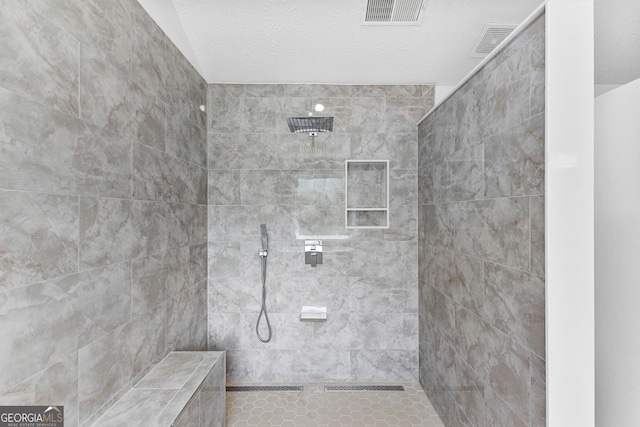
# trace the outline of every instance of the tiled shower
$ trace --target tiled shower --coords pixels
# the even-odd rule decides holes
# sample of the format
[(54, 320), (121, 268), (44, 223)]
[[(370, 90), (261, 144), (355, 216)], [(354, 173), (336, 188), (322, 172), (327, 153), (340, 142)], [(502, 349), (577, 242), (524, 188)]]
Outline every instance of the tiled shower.
[[(228, 351), (228, 380), (233, 381), (380, 381), (417, 380), (418, 353), (417, 256), (417, 122), (433, 105), (434, 86), (425, 85), (389, 86), (275, 85), (209, 85), (208, 154), (209, 158), (209, 347)], [(390, 225), (387, 230), (345, 229), (345, 163), (346, 159), (388, 159), (390, 163)], [(266, 344), (259, 343), (254, 329), (260, 308), (260, 224), (265, 222), (270, 233), (267, 278), (267, 305), (273, 329), (273, 340)], [(289, 133), (286, 117), (305, 115), (318, 103), (325, 105), (323, 115), (334, 116), (334, 132), (315, 136), (315, 141), (305, 133)], [(323, 237), (324, 263), (314, 267), (304, 264), (304, 239)], [(300, 322), (301, 306), (327, 306), (327, 322)]]
[(0, 170), (0, 327), (4, 343), (0, 348), (0, 401), (2, 405), (56, 404), (64, 406), (66, 426), (87, 425), (171, 350), (206, 350), (207, 220), (205, 114), (197, 107), (206, 103), (206, 83), (136, 1), (36, 1), (6, 0), (0, 8)]
[[(544, 60), (542, 23), (540, 19), (417, 127), (416, 123), (434, 104), (434, 85), (207, 85), (135, 0), (99, 1), (6, 0), (0, 11), (0, 183), (0, 325), (6, 345), (0, 346), (0, 405), (54, 402), (64, 405), (68, 426), (88, 425), (171, 350), (226, 349), (228, 380), (243, 382), (306, 381), (420, 381), (447, 425), (544, 425), (544, 158), (543, 103)], [(390, 228), (380, 230), (344, 228), (344, 161), (350, 159), (390, 160)], [(259, 255), (261, 222), (267, 224), (270, 242), (267, 304), (275, 335), (264, 345), (254, 335), (261, 288)], [(335, 116), (334, 132), (316, 137), (288, 133), (286, 116), (305, 115), (317, 102), (326, 105), (324, 114)], [(314, 268), (304, 264), (304, 238), (323, 236), (324, 263)], [(329, 315), (325, 323), (299, 322), (302, 305), (326, 305)]]

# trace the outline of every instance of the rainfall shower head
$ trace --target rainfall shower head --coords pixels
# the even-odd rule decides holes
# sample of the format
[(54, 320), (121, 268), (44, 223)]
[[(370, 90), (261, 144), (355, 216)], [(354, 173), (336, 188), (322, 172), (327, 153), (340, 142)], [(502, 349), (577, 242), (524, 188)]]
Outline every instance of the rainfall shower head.
[(287, 121), (290, 131), (294, 133), (303, 132), (308, 132), (313, 136), (320, 132), (331, 132), (333, 129), (333, 117), (306, 116), (308, 117), (291, 117), (287, 118)]

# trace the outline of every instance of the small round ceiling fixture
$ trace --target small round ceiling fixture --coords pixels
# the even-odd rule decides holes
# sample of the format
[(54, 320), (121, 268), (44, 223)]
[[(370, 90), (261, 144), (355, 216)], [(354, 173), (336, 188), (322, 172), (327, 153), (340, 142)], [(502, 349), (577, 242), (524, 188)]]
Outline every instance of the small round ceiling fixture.
[(324, 109), (325, 108), (324, 105), (320, 104), (316, 104), (314, 107), (314, 110), (317, 112), (322, 112)]

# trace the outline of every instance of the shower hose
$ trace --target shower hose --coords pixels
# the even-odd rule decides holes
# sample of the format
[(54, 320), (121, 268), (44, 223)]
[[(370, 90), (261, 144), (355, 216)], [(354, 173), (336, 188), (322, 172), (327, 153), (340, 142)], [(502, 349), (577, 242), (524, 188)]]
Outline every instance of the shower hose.
[[(259, 340), (265, 343), (269, 342), (271, 340), (272, 332), (270, 322), (267, 314), (266, 307), (266, 278), (267, 258), (267, 254), (266, 250), (262, 250), (264, 251), (260, 251), (261, 265), (262, 289), (262, 304), (260, 313), (256, 323), (256, 333)], [(260, 322), (263, 314), (266, 321), (268, 332), (268, 336), (264, 339), (261, 335), (259, 329)]]

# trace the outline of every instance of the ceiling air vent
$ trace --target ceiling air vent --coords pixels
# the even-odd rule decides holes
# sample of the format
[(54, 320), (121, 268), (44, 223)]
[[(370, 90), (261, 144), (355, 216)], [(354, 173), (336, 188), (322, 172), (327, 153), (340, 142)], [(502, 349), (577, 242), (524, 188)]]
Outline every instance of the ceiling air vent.
[(416, 25), (420, 24), (422, 16), (422, 12), (424, 0), (364, 0), (364, 5), (363, 24), (374, 25)]
[(471, 50), (470, 55), (472, 57), (484, 57), (487, 55), (507, 37), (510, 35), (517, 26), (516, 24), (500, 24), (486, 23)]

